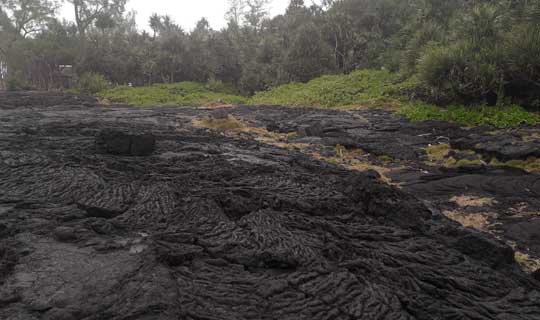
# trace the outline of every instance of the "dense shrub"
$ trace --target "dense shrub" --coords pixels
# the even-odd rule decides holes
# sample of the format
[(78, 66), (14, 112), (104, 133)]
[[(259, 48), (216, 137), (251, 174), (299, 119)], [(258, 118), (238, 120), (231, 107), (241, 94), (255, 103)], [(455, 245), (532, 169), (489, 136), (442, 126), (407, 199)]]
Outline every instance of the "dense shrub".
[(109, 83), (105, 77), (99, 74), (95, 73), (84, 73), (79, 79), (78, 84), (78, 88), (80, 92), (90, 94), (95, 94), (109, 88)]
[(443, 37), (443, 32), (439, 26), (431, 22), (427, 22), (414, 32), (412, 37), (407, 44), (401, 55), (400, 68), (401, 72), (407, 75), (411, 75), (416, 73), (416, 67), (419, 59), (422, 55), (427, 47), (440, 43)]
[(496, 103), (503, 75), (499, 67), (497, 53), (489, 49), (476, 48), (470, 42), (461, 42), (454, 45), (443, 47), (433, 47), (426, 51), (424, 55), (420, 58), (418, 66), (418, 75), (420, 80), (430, 85), (433, 89), (433, 95), (438, 96), (443, 94), (452, 98), (460, 100), (457, 102), (477, 102), (481, 101), (492, 105)]
[(504, 43), (504, 50), (506, 54), (505, 69), (505, 95), (512, 98), (514, 102), (529, 107), (540, 108), (540, 26), (518, 25), (513, 28), (512, 32), (506, 35)]
[(418, 61), (416, 68), (420, 80), (431, 88), (431, 101), (441, 102), (441, 94), (447, 97), (446, 102), (469, 104), (485, 103), (489, 105), (513, 103), (531, 107), (540, 107), (540, 26), (534, 22), (540, 16), (527, 10), (519, 14), (502, 5), (484, 4), (475, 7), (466, 14), (454, 19), (454, 42), (445, 44), (437, 43), (424, 50)]

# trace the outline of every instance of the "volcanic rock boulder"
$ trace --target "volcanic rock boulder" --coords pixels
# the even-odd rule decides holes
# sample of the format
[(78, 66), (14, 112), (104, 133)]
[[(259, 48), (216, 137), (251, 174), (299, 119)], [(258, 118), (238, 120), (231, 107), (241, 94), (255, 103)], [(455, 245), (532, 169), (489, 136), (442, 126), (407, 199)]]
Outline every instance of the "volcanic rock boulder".
[(156, 144), (155, 136), (151, 134), (131, 134), (115, 130), (102, 130), (96, 138), (96, 145), (98, 150), (115, 155), (132, 156), (148, 156), (154, 152)]
[(504, 137), (475, 134), (473, 134), (465, 138), (461, 138), (451, 141), (451, 146), (454, 148), (464, 150), (472, 150), (480, 154), (489, 159), (494, 157), (501, 161), (507, 161), (519, 159), (523, 159), (524, 160), (530, 157), (540, 157), (540, 142), (536, 141), (524, 141), (519, 137), (510, 136)]

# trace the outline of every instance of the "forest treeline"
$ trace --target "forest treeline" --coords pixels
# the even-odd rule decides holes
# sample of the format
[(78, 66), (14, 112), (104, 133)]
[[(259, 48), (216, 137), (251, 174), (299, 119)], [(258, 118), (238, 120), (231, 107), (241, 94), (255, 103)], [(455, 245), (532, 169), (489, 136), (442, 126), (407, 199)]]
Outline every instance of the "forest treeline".
[(218, 81), (235, 88), (246, 95), (291, 82), (304, 82), (324, 74), (339, 74), (361, 69), (385, 69), (397, 73), (416, 84), (409, 93), (417, 98), (440, 104), (483, 102), (489, 104), (512, 102), (535, 107), (540, 106), (540, 0), (325, 0), (318, 4), (292, 0), (284, 14), (271, 18), (267, 15), (268, 0), (230, 0), (226, 28), (213, 30), (206, 19), (201, 19), (191, 31), (184, 30), (168, 16), (152, 15), (148, 22), (151, 32), (137, 30), (134, 13), (125, 11), (126, 0), (68, 0), (76, 16), (75, 22), (61, 21), (57, 14), (57, 2), (45, 0), (0, 0), (0, 57), (6, 82), (12, 86), (52, 89), (61, 86), (59, 65), (73, 65), (76, 75), (88, 73), (100, 74), (113, 84), (145, 85), (186, 81), (207, 82)]

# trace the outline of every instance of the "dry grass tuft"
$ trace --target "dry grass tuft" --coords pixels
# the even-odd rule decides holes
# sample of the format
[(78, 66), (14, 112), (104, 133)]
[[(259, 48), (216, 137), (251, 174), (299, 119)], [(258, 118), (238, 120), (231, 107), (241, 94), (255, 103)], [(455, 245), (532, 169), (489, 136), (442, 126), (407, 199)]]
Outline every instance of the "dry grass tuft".
[(366, 153), (364, 150), (356, 148), (354, 149), (348, 149), (345, 147), (341, 145), (336, 145), (336, 147), (334, 148), (337, 155), (340, 159), (345, 160), (350, 160), (357, 159), (366, 155)]
[(195, 127), (202, 128), (206, 128), (221, 131), (228, 135), (234, 136), (243, 135), (248, 135), (260, 142), (265, 143), (289, 150), (303, 150), (310, 146), (309, 144), (301, 143), (290, 143), (289, 140), (294, 139), (297, 134), (295, 133), (278, 133), (269, 131), (264, 128), (250, 126), (244, 121), (237, 119), (230, 115), (225, 119), (216, 119), (211, 117), (207, 117), (193, 120), (192, 123)]
[(359, 171), (361, 172), (371, 170), (378, 172), (381, 177), (382, 181), (388, 184), (392, 184), (398, 186), (397, 184), (393, 184), (391, 179), (387, 175), (391, 169), (381, 166), (375, 165), (368, 161), (366, 156), (368, 155), (364, 150), (360, 149), (348, 149), (340, 145), (335, 146), (336, 157), (325, 157), (318, 153), (312, 153), (311, 155), (316, 158), (333, 164), (342, 166), (350, 170)]
[(492, 159), (492, 160), (489, 165), (496, 166), (504, 166), (518, 168), (527, 171), (527, 172), (536, 173), (540, 172), (540, 158), (532, 157), (531, 157), (526, 160), (512, 160), (505, 162), (501, 162), (496, 159)]
[(99, 98), (98, 100), (98, 104), (104, 106), (110, 106), (112, 104), (111, 101), (105, 98)]
[(535, 271), (540, 269), (540, 259), (536, 259), (525, 253), (516, 250), (515, 255), (515, 259), (517, 263), (521, 266), (523, 270), (530, 273), (535, 272)]
[(371, 164), (367, 159), (368, 154), (364, 151), (360, 149), (349, 149), (338, 144), (335, 148), (336, 157), (326, 157), (317, 152), (312, 151), (314, 146), (306, 143), (294, 143), (290, 141), (297, 137), (297, 133), (278, 133), (269, 131), (264, 128), (250, 126), (245, 122), (237, 119), (229, 115), (227, 119), (216, 119), (208, 117), (191, 121), (195, 127), (203, 128), (207, 128), (220, 131), (227, 135), (234, 136), (241, 136), (246, 135), (260, 142), (275, 146), (284, 149), (303, 152), (319, 160), (342, 166), (350, 170), (361, 171), (373, 170), (379, 173), (383, 182), (394, 185), (399, 187), (399, 185), (392, 183), (391, 179), (386, 176), (391, 169)]
[(525, 135), (522, 137), (523, 141), (528, 142), (535, 142), (540, 141), (540, 133), (534, 132), (528, 135)]
[(467, 213), (459, 211), (444, 211), (443, 213), (449, 218), (459, 223), (465, 227), (472, 228), (481, 231), (488, 232), (490, 224), (489, 219), (493, 219), (496, 218), (496, 214), (492, 213), (485, 213), (479, 212), (471, 213)]
[(486, 197), (480, 197), (461, 195), (463, 196), (455, 196), (449, 200), (455, 203), (460, 207), (464, 208), (465, 207), (477, 207), (492, 206), (498, 202), (495, 199)]
[[(469, 166), (476, 165), (485, 165), (485, 163), (482, 159), (481, 156), (470, 150), (453, 150), (449, 144), (439, 144), (435, 145), (431, 145), (426, 148), (426, 152), (428, 157), (428, 165), (441, 165), (448, 168), (453, 168)], [(451, 156), (450, 155), (452, 152), (458, 154), (466, 156), (474, 159), (462, 159), (458, 160)]]
[(444, 161), (449, 154), (452, 149), (450, 145), (448, 144), (438, 144), (436, 145), (431, 145), (426, 148), (426, 152), (428, 156), (429, 161), (435, 162), (440, 161)]

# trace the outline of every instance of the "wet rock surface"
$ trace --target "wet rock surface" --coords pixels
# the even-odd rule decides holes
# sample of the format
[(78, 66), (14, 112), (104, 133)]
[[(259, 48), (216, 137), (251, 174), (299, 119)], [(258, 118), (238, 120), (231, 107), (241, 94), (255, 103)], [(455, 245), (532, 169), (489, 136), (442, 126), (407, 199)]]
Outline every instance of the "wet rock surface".
[[(465, 192), (497, 198), (492, 210), (520, 203), (520, 223), (531, 221), (525, 213), (538, 209), (539, 176), (519, 171), (486, 168), (481, 172), (427, 168), (419, 161), (427, 144), (466, 137), (471, 131), (451, 125), (431, 123), (413, 124), (382, 110), (346, 112), (301, 109), (236, 107), (226, 113), (255, 127), (291, 135), (291, 144), (322, 147), (328, 154), (344, 152), (339, 146), (364, 149), (372, 156), (387, 156), (411, 163), (408, 167), (397, 166), (388, 173), (402, 185), (402, 190), (381, 182), (381, 175), (373, 171), (356, 172), (315, 158), (305, 152), (258, 141), (247, 130), (236, 136), (192, 126), (193, 120), (216, 111), (186, 108), (132, 108), (43, 103), (39, 106), (11, 106), (12, 97), (0, 96), (0, 319), (534, 319), (540, 319), (540, 282), (519, 268), (510, 247), (490, 233), (472, 230), (448, 219), (440, 212), (452, 206), (451, 197)], [(102, 152), (96, 142), (107, 130), (155, 137), (155, 150), (142, 157), (126, 153)], [(521, 225), (511, 230), (513, 235), (524, 231)]]

